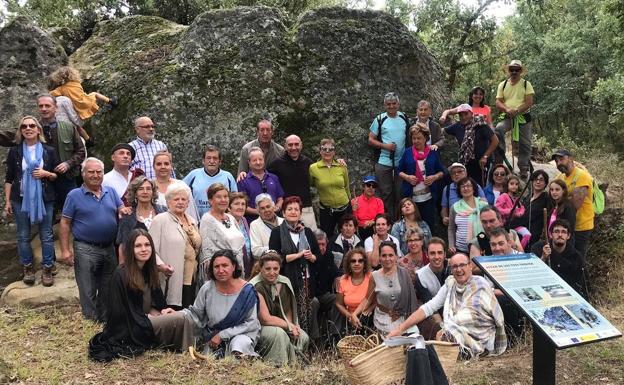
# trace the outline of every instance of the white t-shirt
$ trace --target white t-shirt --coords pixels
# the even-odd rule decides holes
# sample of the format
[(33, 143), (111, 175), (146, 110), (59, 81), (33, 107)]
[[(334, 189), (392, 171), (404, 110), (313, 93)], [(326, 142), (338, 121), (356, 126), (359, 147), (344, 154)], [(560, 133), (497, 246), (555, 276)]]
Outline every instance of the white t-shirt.
[[(403, 254), (400, 247), (400, 243), (398, 239), (392, 235), (388, 234), (388, 238), (387, 238), (383, 241), (387, 241), (390, 240), (394, 242), (397, 247), (397, 256), (401, 257)], [(373, 241), (372, 236), (366, 239), (364, 243), (364, 247), (366, 252), (372, 252), (373, 250)]]
[(129, 183), (132, 176), (132, 173), (128, 171), (127, 177), (125, 177), (115, 169), (113, 169), (104, 175), (102, 185), (110, 187), (114, 189), (120, 198), (123, 196), (127, 189)]

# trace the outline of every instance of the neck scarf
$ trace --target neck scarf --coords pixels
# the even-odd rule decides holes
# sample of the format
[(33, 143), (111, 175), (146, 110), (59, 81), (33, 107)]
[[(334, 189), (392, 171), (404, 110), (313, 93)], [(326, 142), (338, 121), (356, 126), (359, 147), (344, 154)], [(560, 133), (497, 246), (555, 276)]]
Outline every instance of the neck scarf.
[[(280, 226), (280, 234), (281, 248), (280, 253), (285, 256), (289, 254), (297, 253), (310, 248), (305, 232), (305, 228), (302, 222), (298, 222), (293, 228), (285, 219)], [(299, 258), (289, 263), (284, 262), (283, 265), (284, 275), (289, 278), (296, 292), (298, 294), (305, 285), (304, 278), (308, 277), (309, 273), (308, 268), (309, 268), (307, 260), (303, 258)], [(299, 241), (297, 245), (293, 243), (290, 233), (299, 233)]]
[(415, 175), (417, 178), (418, 182), (423, 182), (424, 180), (423, 170), (420, 170), (419, 163), (418, 161), (421, 161), (426, 159), (429, 154), (430, 150), (430, 146), (427, 144), (422, 152), (417, 150), (415, 146), (412, 147), (412, 150), (413, 158), (415, 162)]
[(26, 162), (27, 166), (23, 173), (22, 181), (23, 189), (23, 197), (21, 211), (27, 213), (30, 219), (31, 224), (43, 222), (43, 218), (46, 213), (43, 200), (43, 191), (41, 179), (34, 178), (32, 174), (34, 170), (40, 167), (43, 157), (43, 147), (41, 143), (37, 142), (34, 153), (32, 157), (25, 142), (22, 142), (22, 147), (23, 157)]
[(456, 215), (461, 216), (468, 217), (468, 229), (467, 240), (472, 240), (475, 235), (483, 231), (479, 216), (481, 208), (488, 204), (482, 202), (477, 196), (474, 199), (476, 207), (474, 208), (470, 207), (468, 203), (463, 199), (461, 199), (454, 204), (453, 207), (456, 213)]
[(477, 115), (466, 125), (465, 130), (464, 139), (460, 147), (459, 158), (459, 162), (465, 165), (469, 162), (475, 158), (474, 148), (475, 134), (477, 128), (485, 123), (483, 116)]

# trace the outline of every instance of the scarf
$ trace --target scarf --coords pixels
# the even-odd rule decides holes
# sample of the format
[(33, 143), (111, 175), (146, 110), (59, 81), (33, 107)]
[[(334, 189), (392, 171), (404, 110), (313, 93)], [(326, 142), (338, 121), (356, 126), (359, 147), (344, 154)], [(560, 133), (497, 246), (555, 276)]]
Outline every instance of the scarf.
[(23, 198), (21, 208), (21, 212), (28, 213), (30, 224), (41, 223), (46, 213), (43, 198), (43, 189), (41, 179), (34, 178), (32, 174), (34, 170), (40, 167), (43, 159), (43, 145), (38, 141), (35, 147), (34, 157), (30, 157), (27, 144), (22, 141), (22, 147), (23, 157), (26, 162), (27, 167), (22, 177)]
[[(305, 232), (305, 227), (300, 220), (293, 228), (285, 219), (279, 227), (280, 233), (281, 248), (280, 253), (284, 256), (302, 251), (310, 248)], [(303, 258), (299, 258), (291, 262), (283, 262), (284, 275), (290, 279), (292, 283), (296, 294), (304, 287), (304, 277), (308, 277), (308, 262)], [(297, 245), (295, 245), (291, 237), (290, 233), (299, 233), (299, 241)]]
[(417, 178), (418, 182), (424, 182), (424, 170), (420, 170), (419, 161), (425, 160), (428, 156), (430, 151), (430, 145), (426, 144), (423, 152), (419, 151), (413, 145), (412, 152), (413, 158), (415, 162), (415, 174), (414, 174)]
[(461, 144), (459, 154), (459, 162), (465, 165), (470, 161), (475, 159), (474, 145), (476, 130), (478, 127), (485, 124), (484, 118), (480, 115), (477, 115), (466, 125), (465, 130), (464, 138)]
[(402, 289), (399, 296), (395, 309), (401, 316), (408, 317), (415, 311), (418, 309), (418, 305), (413, 283), (408, 270), (401, 266), (397, 266), (397, 274), (400, 286)]
[(275, 228), (279, 226), (278, 224), (277, 226), (277, 218), (276, 216), (275, 224), (264, 220), (262, 220), (265, 225), (270, 229), (268, 230), (273, 230)]
[[(276, 283), (272, 284), (268, 282), (259, 274), (249, 281), (256, 289), (258, 293), (264, 297), (270, 314), (283, 319), (289, 322), (284, 309), (284, 303), (282, 300), (282, 295), (286, 300), (288, 302), (286, 310), (290, 310), (293, 317), (293, 323), (298, 325), (297, 312), (297, 304), (292, 286), (289, 279), (283, 275), (279, 275)], [(278, 294), (277, 287), (277, 283), (282, 284), (282, 290)], [(275, 300), (277, 298), (279, 305), (276, 305)]]
[(461, 286), (456, 282), (454, 276), (449, 276), (445, 283), (448, 289), (448, 293), (445, 301), (443, 314), (444, 322), (444, 330), (446, 334), (450, 334), (461, 346), (462, 350), (467, 351), (473, 358), (487, 352), (491, 355), (498, 355), (505, 351), (507, 344), (504, 323), (503, 313), (492, 289), (483, 277), (473, 276), (465, 285)]
[(254, 306), (258, 306), (259, 303), (256, 290), (252, 284), (245, 284), (239, 293), (239, 294), (227, 315), (218, 323), (211, 327), (207, 327), (207, 340), (209, 340), (221, 331), (235, 326), (241, 324), (244, 320), (247, 314)]
[(477, 196), (474, 199), (476, 206), (475, 208), (470, 207), (468, 203), (463, 199), (461, 199), (454, 204), (453, 208), (458, 216), (468, 217), (468, 230), (467, 239), (468, 241), (472, 240), (475, 235), (483, 231), (483, 230), (479, 216), (481, 209), (487, 205), (487, 203), (483, 203)]

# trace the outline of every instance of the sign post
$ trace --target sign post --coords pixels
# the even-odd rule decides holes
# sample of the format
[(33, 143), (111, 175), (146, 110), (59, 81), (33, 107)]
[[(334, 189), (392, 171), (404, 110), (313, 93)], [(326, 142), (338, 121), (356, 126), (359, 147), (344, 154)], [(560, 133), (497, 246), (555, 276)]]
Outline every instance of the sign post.
[(529, 319), (533, 326), (533, 385), (555, 385), (556, 350), (609, 339), (621, 337), (622, 333), (618, 330), (539, 258), (532, 254), (516, 254), (503, 256), (476, 256), (473, 261)]

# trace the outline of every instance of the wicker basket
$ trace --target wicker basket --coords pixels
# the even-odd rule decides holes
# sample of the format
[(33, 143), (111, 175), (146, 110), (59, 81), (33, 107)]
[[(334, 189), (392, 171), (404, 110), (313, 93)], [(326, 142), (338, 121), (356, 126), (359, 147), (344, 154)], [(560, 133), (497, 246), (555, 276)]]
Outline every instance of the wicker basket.
[(426, 344), (434, 346), (436, 353), (441, 364), (448, 378), (453, 373), (456, 368), (456, 364), (459, 356), (460, 351), (460, 347), (458, 343), (454, 343), (441, 341), (426, 341)]
[(349, 380), (352, 385), (380, 385), (403, 384), (405, 379), (405, 371), (406, 361), (405, 346), (389, 347), (381, 345), (360, 354), (349, 362), (347, 366), (346, 371)]
[(341, 358), (347, 363), (358, 355), (371, 349), (379, 345), (379, 338), (377, 334), (371, 334), (368, 338), (358, 335), (347, 336), (341, 339), (337, 344), (337, 348)]

